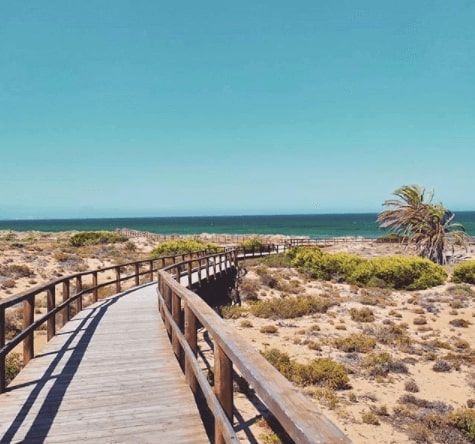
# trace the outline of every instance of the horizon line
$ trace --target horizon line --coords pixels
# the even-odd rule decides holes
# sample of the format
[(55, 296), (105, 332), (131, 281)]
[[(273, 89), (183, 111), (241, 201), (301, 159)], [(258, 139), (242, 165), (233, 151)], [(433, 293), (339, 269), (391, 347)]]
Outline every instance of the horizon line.
[[(176, 216), (172, 215), (168, 216), (108, 216), (101, 217), (97, 216), (83, 217), (46, 217), (37, 218), (33, 217), (29, 218), (0, 218), (0, 222), (46, 221), (87, 220), (99, 220), (138, 219), (168, 219), (172, 218), (176, 219), (185, 218), (209, 218), (214, 217), (218, 218), (233, 217), (263, 217), (286, 216), (317, 216), (340, 215), (371, 215), (378, 214), (378, 211), (353, 211), (349, 212), (333, 212), (311, 213), (280, 213), (258, 214), (220, 214), (214, 215), (210, 214), (200, 215), (184, 215)], [(453, 210), (452, 212), (456, 215), (459, 213), (468, 213), (475, 212), (475, 210)]]

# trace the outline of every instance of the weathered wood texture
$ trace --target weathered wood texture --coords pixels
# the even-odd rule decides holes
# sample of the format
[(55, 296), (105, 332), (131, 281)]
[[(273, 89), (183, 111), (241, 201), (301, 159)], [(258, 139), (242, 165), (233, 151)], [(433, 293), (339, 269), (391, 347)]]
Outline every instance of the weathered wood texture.
[(27, 442), (127, 442), (194, 443), (209, 442), (191, 391), (170, 347), (166, 331), (158, 315), (155, 287), (149, 286), (103, 300), (85, 309), (64, 326), (10, 384), (7, 392), (0, 396), (0, 442), (20, 441)]

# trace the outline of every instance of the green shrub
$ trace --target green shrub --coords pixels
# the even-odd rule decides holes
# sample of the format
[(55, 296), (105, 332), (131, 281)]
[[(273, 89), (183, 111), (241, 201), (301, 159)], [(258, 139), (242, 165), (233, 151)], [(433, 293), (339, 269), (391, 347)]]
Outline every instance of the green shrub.
[(266, 256), (258, 260), (260, 264), (261, 263), (269, 267), (274, 268), (290, 268), (292, 265), (290, 256), (286, 253), (280, 253), (272, 255)]
[(462, 408), (454, 412), (449, 415), (449, 423), (458, 429), (465, 433), (470, 440), (475, 442), (475, 410), (468, 408)]
[(346, 370), (344, 366), (329, 358), (319, 358), (311, 360), (308, 364), (300, 363), (290, 358), (288, 354), (280, 351), (274, 348), (267, 351), (263, 352), (264, 357), (281, 373), (289, 380), (301, 386), (306, 386), (315, 384), (329, 387), (334, 389), (343, 388), (348, 384), (349, 380)]
[(275, 325), (265, 325), (260, 328), (260, 332), (262, 333), (273, 334), (277, 333), (278, 329)]
[(7, 354), (5, 363), (6, 379), (6, 383), (9, 384), (13, 380), (23, 367), (22, 360), (20, 354), (15, 352)]
[(423, 289), (442, 284), (445, 280), (447, 275), (443, 268), (427, 259), (417, 257), (393, 256), (365, 259), (358, 256), (345, 253), (327, 253), (315, 248), (305, 248), (301, 247), (291, 250), (289, 254), (293, 266), (297, 267), (300, 271), (316, 279), (343, 281), (361, 286), (376, 287), (385, 287), (399, 289), (416, 290)]
[(358, 352), (365, 353), (370, 351), (375, 348), (376, 343), (375, 339), (369, 336), (364, 334), (355, 333), (348, 336), (335, 339), (335, 346), (339, 349), (345, 352)]
[(475, 260), (468, 260), (458, 263), (454, 268), (452, 281), (459, 283), (475, 284)]
[(240, 248), (246, 253), (253, 252), (257, 252), (263, 249), (264, 249), (265, 245), (259, 238), (255, 237), (255, 238), (246, 239), (240, 243)]
[(348, 282), (354, 284), (365, 286), (381, 286), (398, 289), (417, 290), (428, 288), (444, 283), (447, 275), (443, 268), (427, 259), (416, 257), (394, 256), (390, 257), (378, 257), (363, 261), (358, 266), (348, 277)]
[(316, 313), (324, 313), (334, 304), (329, 300), (321, 297), (311, 296), (298, 296), (296, 297), (288, 297), (263, 301), (259, 301), (251, 305), (250, 310), (253, 315), (257, 317), (275, 319), (287, 319), (299, 317)]
[(220, 248), (214, 244), (204, 242), (200, 240), (188, 239), (180, 239), (174, 240), (166, 241), (157, 246), (151, 253), (152, 258), (156, 258), (162, 256), (191, 253), (197, 251), (208, 250), (210, 253), (214, 252), (218, 252)]
[(70, 244), (75, 247), (87, 246), (91, 245), (106, 244), (124, 242), (128, 241), (127, 236), (120, 234), (112, 232), (106, 231), (98, 231), (96, 232), (83, 232), (75, 234), (70, 238)]
[(325, 280), (329, 280), (344, 281), (356, 268), (364, 259), (357, 256), (345, 253), (337, 253), (333, 254), (325, 253), (316, 248), (299, 248), (293, 256), (292, 265), (298, 268), (303, 272), (313, 278)]

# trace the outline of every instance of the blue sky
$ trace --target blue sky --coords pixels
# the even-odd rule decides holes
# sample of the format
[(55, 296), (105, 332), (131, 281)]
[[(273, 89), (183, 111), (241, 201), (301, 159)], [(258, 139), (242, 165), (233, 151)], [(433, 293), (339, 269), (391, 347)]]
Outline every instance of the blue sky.
[(435, 189), (438, 197), (453, 209), (475, 209), (475, 32), (475, 4), (472, 0), (436, 1), (239, 1), (92, 1), (50, 0), (46, 2), (5, 0), (0, 3), (0, 218), (244, 214), (376, 211), (393, 190), (404, 183), (418, 183)]

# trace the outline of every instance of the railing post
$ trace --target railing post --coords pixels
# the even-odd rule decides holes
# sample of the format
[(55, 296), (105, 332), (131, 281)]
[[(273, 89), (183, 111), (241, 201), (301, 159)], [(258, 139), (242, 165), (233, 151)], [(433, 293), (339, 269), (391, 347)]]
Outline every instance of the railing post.
[[(196, 357), (198, 348), (197, 343), (197, 320), (195, 315), (186, 302), (185, 301), (184, 308), (184, 330), (185, 338), (187, 342)], [(194, 394), (196, 394), (198, 386), (196, 378), (189, 358), (185, 356), (185, 373), (186, 379)]]
[(208, 255), (205, 259), (206, 273), (206, 278), (208, 282), (209, 280), (209, 265), (210, 267), (209, 261), (209, 257)]
[[(47, 289), (47, 311), (48, 313), (54, 309), (56, 305), (55, 294), (55, 286), (53, 285)], [(49, 341), (55, 336), (56, 332), (56, 316), (54, 313), (47, 321), (47, 341)]]
[(121, 283), (120, 278), (121, 280), (121, 273), (120, 266), (116, 266), (118, 267), (115, 267), (115, 283), (116, 293), (120, 293), (121, 291)]
[(188, 286), (191, 290), (192, 282), (192, 262), (191, 259), (189, 263), (188, 261)]
[[(81, 276), (77, 276), (76, 278), (75, 289), (76, 294), (82, 292), (82, 278)], [(82, 295), (77, 298), (76, 303), (77, 312), (80, 313), (78, 312), (82, 311)]]
[(201, 269), (202, 261), (200, 257), (198, 260), (198, 281), (200, 288), (202, 284)]
[[(5, 343), (5, 331), (6, 327), (5, 318), (5, 308), (0, 306), (0, 351), (4, 347)], [(4, 392), (6, 388), (6, 365), (5, 367), (6, 356), (0, 356), (0, 393)]]
[(213, 277), (215, 281), (216, 279), (217, 270), (216, 261), (216, 255), (213, 259)]
[(150, 282), (153, 282), (153, 260), (151, 260), (149, 261), (150, 273)]
[[(233, 390), (232, 367), (232, 362), (221, 348), (219, 344), (215, 340), (214, 349), (214, 392), (227, 416), (231, 423), (233, 422)], [(215, 443), (224, 444), (224, 440), (222, 432), (222, 427), (220, 421), (215, 421)]]
[[(30, 295), (23, 303), (23, 329), (28, 328), (34, 321), (34, 315), (35, 295)], [(23, 341), (23, 362), (25, 366), (34, 356), (34, 332), (30, 332)]]
[(165, 258), (161, 258), (161, 268), (164, 268), (165, 266), (166, 261)]
[(93, 271), (92, 276), (92, 281), (93, 289), (92, 293), (93, 299), (93, 303), (96, 303), (98, 300), (98, 287), (97, 289), (98, 283), (98, 273), (97, 271)]
[(139, 286), (140, 283), (139, 268), (140, 270), (139, 263), (135, 263), (134, 267), (135, 269), (135, 286)]
[[(182, 314), (181, 309), (181, 300), (179, 296), (173, 291), (171, 292), (172, 306), (172, 316), (178, 330), (180, 330), (182, 321), (181, 318)], [(174, 352), (177, 357), (178, 361), (182, 364), (182, 351), (181, 347), (175, 328), (172, 328), (172, 345)]]
[[(69, 279), (63, 282), (62, 287), (62, 301), (65, 302), (69, 299), (70, 295), (70, 283)], [(61, 325), (64, 326), (70, 319), (70, 307), (68, 303), (63, 309), (61, 315)]]

